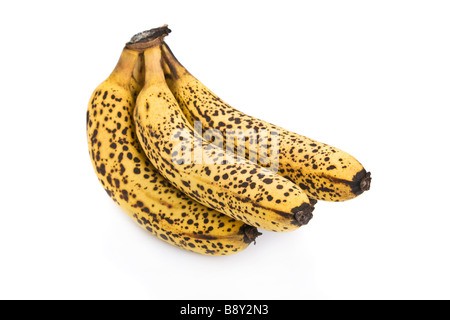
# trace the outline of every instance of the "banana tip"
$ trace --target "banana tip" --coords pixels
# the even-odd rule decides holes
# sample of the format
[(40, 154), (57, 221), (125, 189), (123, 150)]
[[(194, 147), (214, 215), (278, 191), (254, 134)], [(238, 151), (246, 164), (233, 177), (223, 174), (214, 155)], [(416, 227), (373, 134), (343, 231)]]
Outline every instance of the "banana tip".
[(254, 242), (256, 245), (256, 238), (261, 235), (263, 234), (259, 232), (257, 228), (253, 226), (245, 225), (243, 229), (244, 237), (244, 241), (245, 243), (249, 243)]
[[(363, 169), (362, 170), (358, 172), (348, 184), (351, 188), (352, 192), (354, 196), (358, 196), (362, 194), (364, 192), (369, 190), (371, 185), (371, 173), (366, 171), (367, 170)], [(353, 198), (352, 196), (350, 199)]]
[(370, 190), (371, 180), (372, 180), (370, 171), (369, 173), (368, 171), (362, 179), (360, 183), (360, 188), (363, 192), (366, 191)]
[(296, 209), (294, 215), (296, 225), (301, 226), (308, 224), (310, 220), (311, 220), (313, 216), (312, 212), (314, 211), (315, 207), (309, 204), (305, 204)]

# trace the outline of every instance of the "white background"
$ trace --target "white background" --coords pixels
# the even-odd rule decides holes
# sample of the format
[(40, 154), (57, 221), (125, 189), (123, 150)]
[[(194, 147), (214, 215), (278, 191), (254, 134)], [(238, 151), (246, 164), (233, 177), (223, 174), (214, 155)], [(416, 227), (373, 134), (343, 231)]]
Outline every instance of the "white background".
[[(145, 1), (10, 1), (1, 3), (1, 120), (0, 299), (450, 299), (449, 131), (447, 111), (450, 105), (450, 2), (442, 1)], [(134, 34), (167, 23), (172, 31), (167, 41), (180, 61), (198, 78), (228, 103), (247, 113), (347, 151), (360, 160), (373, 176), (372, 189), (356, 199), (342, 203), (317, 203), (314, 220), (293, 233), (279, 234), (267, 232), (245, 251), (229, 257), (204, 257), (170, 246), (142, 230), (111, 201), (97, 180), (88, 155), (85, 128), (85, 114), (89, 97), (96, 86), (108, 76), (115, 64), (125, 43)]]

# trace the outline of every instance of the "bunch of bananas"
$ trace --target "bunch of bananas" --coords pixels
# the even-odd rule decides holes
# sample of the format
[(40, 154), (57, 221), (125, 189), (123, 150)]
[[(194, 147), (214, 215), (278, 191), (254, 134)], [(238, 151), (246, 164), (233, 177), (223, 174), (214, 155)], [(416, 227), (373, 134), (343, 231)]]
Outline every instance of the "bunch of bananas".
[(310, 221), (317, 200), (342, 201), (354, 198), (370, 188), (371, 176), (357, 160), (346, 152), (244, 114), (225, 103), (185, 69), (175, 57), (163, 39), (171, 32), (166, 25), (137, 34), (126, 45), (115, 68), (108, 78), (97, 87), (90, 98), (87, 113), (87, 131), (90, 156), (98, 178), (109, 196), (138, 224), (159, 238), (173, 245), (205, 255), (229, 255), (243, 250), (261, 234), (258, 229), (279, 232), (293, 231)]

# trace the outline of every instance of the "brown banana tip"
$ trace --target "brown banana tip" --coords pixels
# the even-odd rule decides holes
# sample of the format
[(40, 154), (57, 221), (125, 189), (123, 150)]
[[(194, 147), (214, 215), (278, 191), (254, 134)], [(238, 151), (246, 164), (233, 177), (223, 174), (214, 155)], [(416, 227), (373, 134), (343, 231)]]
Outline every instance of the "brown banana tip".
[(256, 245), (256, 238), (261, 235), (263, 234), (259, 232), (257, 228), (253, 226), (245, 225), (243, 229), (244, 237), (244, 241), (245, 243), (249, 243), (254, 242)]
[(292, 211), (294, 214), (294, 219), (293, 223), (298, 226), (302, 226), (307, 224), (311, 220), (313, 216), (312, 212), (316, 209), (312, 205), (305, 203), (301, 206), (293, 209)]
[(138, 33), (134, 35), (126, 45), (127, 49), (138, 51), (142, 51), (153, 46), (162, 44), (164, 37), (168, 35), (172, 31), (168, 27), (168, 25), (164, 25), (160, 27), (155, 28)]
[(363, 169), (362, 170), (355, 174), (352, 180), (347, 182), (348, 186), (351, 188), (352, 193), (356, 196), (358, 196), (364, 192), (369, 190), (370, 189), (371, 179), (371, 173), (366, 171), (367, 170)]
[(360, 183), (360, 188), (362, 191), (366, 191), (370, 190), (371, 180), (372, 180), (370, 171), (369, 173), (368, 171), (365, 176), (362, 179)]
[(315, 206), (317, 204), (318, 200), (310, 198), (309, 197), (309, 201), (311, 206)]

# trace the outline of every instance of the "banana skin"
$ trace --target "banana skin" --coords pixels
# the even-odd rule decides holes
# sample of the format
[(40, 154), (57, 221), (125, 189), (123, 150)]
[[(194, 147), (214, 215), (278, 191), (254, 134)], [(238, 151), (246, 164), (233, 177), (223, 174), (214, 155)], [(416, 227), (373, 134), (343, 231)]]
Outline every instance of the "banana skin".
[[(265, 230), (280, 232), (292, 231), (308, 223), (312, 216), (313, 208), (310, 204), (308, 198), (301, 188), (290, 181), (270, 171), (244, 159), (238, 163), (230, 163), (220, 160), (224, 155), (223, 150), (214, 145), (209, 144), (196, 133), (183, 114), (174, 97), (167, 86), (162, 68), (161, 49), (159, 45), (148, 48), (144, 52), (145, 64), (145, 84), (137, 98), (134, 116), (139, 140), (147, 157), (164, 177), (168, 179), (174, 186), (190, 197), (207, 206), (236, 219)], [(188, 163), (178, 153), (173, 151), (176, 143), (173, 139), (174, 133), (182, 129), (190, 137), (194, 144), (194, 149), (199, 147), (206, 161)]]
[[(243, 113), (224, 102), (184, 68), (181, 63), (177, 60), (166, 43), (162, 45), (164, 61), (164, 69), (167, 83), (176, 100), (187, 119), (192, 125), (196, 121), (200, 121), (204, 130), (214, 129), (219, 131), (226, 137), (228, 132), (243, 132), (251, 130), (257, 134), (262, 130), (278, 133), (278, 160), (279, 164), (277, 173), (292, 181), (303, 189), (311, 199), (337, 202), (352, 199), (370, 189), (371, 174), (365, 170), (361, 163), (350, 154), (332, 146), (322, 143)], [(250, 136), (245, 145), (245, 155), (248, 159), (252, 160), (252, 150), (257, 147), (251, 144), (257, 142), (257, 138)], [(260, 157), (257, 163), (264, 167), (264, 158)], [(267, 149), (272, 150), (271, 142), (269, 140)], [(235, 151), (239, 147), (236, 142), (234, 146)]]
[(190, 251), (206, 255), (230, 255), (244, 250), (260, 233), (254, 228), (202, 205), (183, 194), (169, 183), (146, 158), (137, 138), (133, 121), (133, 114), (136, 96), (141, 87), (131, 75), (139, 70), (139, 53), (125, 48), (116, 67), (109, 77), (96, 88), (90, 99), (87, 114), (87, 131), (89, 151), (93, 166), (101, 184), (109, 196), (135, 221), (142, 227), (165, 242)]

